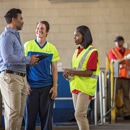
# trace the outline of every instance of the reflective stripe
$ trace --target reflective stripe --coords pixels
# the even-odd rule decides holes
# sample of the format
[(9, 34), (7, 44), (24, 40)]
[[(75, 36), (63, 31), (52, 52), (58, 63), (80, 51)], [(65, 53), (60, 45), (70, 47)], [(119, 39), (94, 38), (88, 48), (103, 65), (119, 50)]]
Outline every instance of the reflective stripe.
[[(92, 49), (96, 49), (94, 47), (90, 47), (92, 48), (89, 48), (87, 52), (85, 53), (80, 62), (78, 68), (73, 68), (70, 70), (82, 70), (82, 67), (86, 57)], [(92, 75), (91, 78), (99, 79), (97, 78), (100, 77), (96, 75)], [(72, 80), (71, 79), (71, 81), (72, 81)]]
[(125, 64), (121, 64), (120, 63), (119, 68), (127, 67), (127, 65)]
[(126, 55), (129, 54), (129, 49), (126, 49)]
[(71, 70), (81, 70), (83, 69), (77, 68), (71, 68)]
[[(69, 78), (69, 82), (70, 82), (75, 79), (73, 75), (72, 75), (67, 78)], [(99, 76), (97, 75), (93, 75), (90, 77), (98, 80)]]
[(96, 75), (92, 75), (91, 78), (99, 79), (97, 78), (100, 77)]
[(115, 48), (112, 49), (116, 55), (117, 59), (120, 59), (120, 57), (117, 52)]
[[(92, 47), (91, 48), (90, 47), (86, 53), (85, 53), (80, 62), (78, 68), (78, 70), (82, 70), (82, 67), (86, 57), (89, 53), (89, 52), (94, 49), (96, 48)], [(92, 75), (91, 78), (99, 79), (98, 78), (98, 76), (96, 75)]]
[(119, 66), (120, 70), (122, 68), (130, 69), (130, 67), (125, 64), (120, 64)]
[(91, 50), (96, 48), (92, 47), (91, 48), (90, 47), (86, 53), (85, 53), (80, 62), (78, 68), (81, 69), (82, 69), (82, 67), (86, 57)]
[[(92, 75), (91, 78), (99, 79), (97, 78), (100, 76), (96, 75)], [(70, 70), (81, 70), (83, 69), (74, 68), (72, 69)]]

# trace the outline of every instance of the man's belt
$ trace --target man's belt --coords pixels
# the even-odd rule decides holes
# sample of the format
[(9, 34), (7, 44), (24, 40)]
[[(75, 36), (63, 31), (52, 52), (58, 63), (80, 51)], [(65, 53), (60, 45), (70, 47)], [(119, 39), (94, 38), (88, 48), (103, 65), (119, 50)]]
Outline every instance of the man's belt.
[(14, 74), (24, 77), (25, 77), (26, 73), (19, 72), (10, 70), (3, 70), (5, 71), (1, 71), (7, 73)]

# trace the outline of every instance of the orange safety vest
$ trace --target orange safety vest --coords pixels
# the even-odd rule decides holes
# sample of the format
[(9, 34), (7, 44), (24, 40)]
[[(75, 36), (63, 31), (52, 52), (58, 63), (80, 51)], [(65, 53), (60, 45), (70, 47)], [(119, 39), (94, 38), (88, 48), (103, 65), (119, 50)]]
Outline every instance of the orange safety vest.
[[(123, 62), (119, 63), (119, 77), (124, 78), (130, 78), (130, 61), (128, 60), (124, 60)], [(114, 54), (117, 59), (121, 59), (129, 53), (130, 53), (129, 49), (125, 49), (124, 55), (122, 56), (120, 52), (119, 53), (118, 49), (114, 48), (111, 50), (113, 54)]]

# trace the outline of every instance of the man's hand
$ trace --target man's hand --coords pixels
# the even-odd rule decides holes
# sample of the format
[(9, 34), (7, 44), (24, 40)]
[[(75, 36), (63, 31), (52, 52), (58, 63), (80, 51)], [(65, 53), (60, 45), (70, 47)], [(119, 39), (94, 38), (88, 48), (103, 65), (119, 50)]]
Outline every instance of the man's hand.
[(38, 63), (39, 57), (38, 59), (37, 55), (32, 55), (31, 57), (30, 64), (32, 65), (36, 65)]
[(123, 58), (126, 60), (130, 60), (130, 53)]

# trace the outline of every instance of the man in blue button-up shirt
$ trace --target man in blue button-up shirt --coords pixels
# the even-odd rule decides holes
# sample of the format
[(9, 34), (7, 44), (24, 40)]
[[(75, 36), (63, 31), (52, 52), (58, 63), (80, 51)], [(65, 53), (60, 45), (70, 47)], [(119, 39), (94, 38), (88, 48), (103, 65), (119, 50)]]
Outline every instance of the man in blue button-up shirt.
[(0, 81), (0, 87), (4, 103), (5, 109), (5, 115), (4, 113), (5, 121), (5, 129), (8, 130), (20, 130), (21, 128), (21, 123), (23, 118), (25, 101), (26, 99), (26, 64), (35, 65), (39, 59), (38, 60), (37, 55), (30, 56), (26, 57), (24, 55), (24, 49), (20, 39), (20, 36), (18, 30), (22, 30), (23, 24), (22, 11), (19, 9), (12, 8), (4, 16), (6, 21), (7, 25), (4, 32), (0, 35)]

